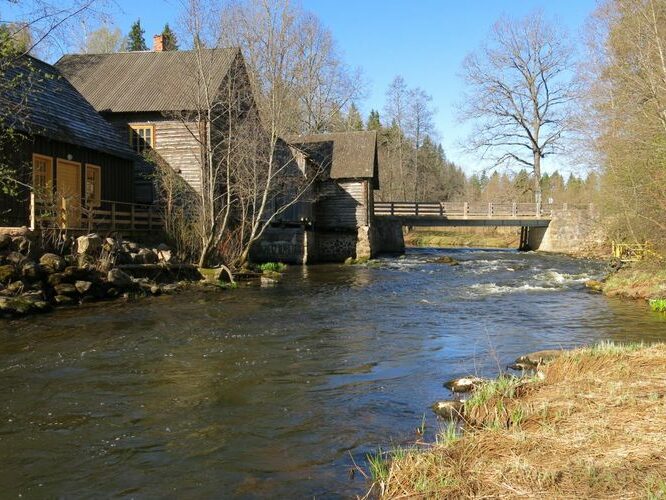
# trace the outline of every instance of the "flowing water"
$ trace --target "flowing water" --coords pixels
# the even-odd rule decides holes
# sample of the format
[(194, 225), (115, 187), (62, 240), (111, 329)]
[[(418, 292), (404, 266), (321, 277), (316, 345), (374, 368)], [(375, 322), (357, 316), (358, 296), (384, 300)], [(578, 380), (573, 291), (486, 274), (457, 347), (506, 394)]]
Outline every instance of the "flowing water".
[[(282, 283), (272, 288), (246, 288), (220, 293), (192, 293), (141, 300), (131, 304), (107, 303), (59, 311), (49, 315), (0, 323), (0, 489), (3, 497), (222, 497), (347, 497), (364, 492), (367, 486), (360, 474), (350, 477), (354, 461), (363, 467), (367, 452), (413, 441), (424, 416), (430, 438), (439, 426), (428, 405), (448, 395), (441, 382), (468, 373), (492, 375), (522, 353), (547, 348), (569, 347), (601, 340), (666, 340), (666, 315), (650, 312), (644, 303), (609, 299), (584, 290), (584, 280), (602, 275), (602, 264), (560, 257), (508, 251), (412, 249), (405, 257), (381, 259), (377, 267), (329, 265), (289, 268)], [(455, 256), (462, 265), (451, 266), (427, 262), (441, 253)]]

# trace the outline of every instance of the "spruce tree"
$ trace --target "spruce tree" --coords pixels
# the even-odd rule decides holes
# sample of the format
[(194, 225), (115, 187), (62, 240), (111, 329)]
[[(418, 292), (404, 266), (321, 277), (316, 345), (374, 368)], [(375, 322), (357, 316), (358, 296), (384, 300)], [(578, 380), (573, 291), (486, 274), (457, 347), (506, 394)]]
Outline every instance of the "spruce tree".
[(367, 123), (366, 129), (370, 131), (381, 131), (381, 124), (380, 119), (379, 112), (375, 110), (371, 110), (368, 118)]
[(144, 31), (141, 27), (140, 20), (139, 18), (132, 26), (128, 35), (128, 51), (144, 51), (148, 50), (144, 37)]
[(179, 49), (176, 34), (172, 31), (167, 23), (164, 28), (161, 34), (163, 38), (163, 51), (175, 51)]
[(347, 119), (347, 129), (353, 131), (358, 131), (363, 130), (363, 121), (359, 111), (353, 102), (349, 109)]

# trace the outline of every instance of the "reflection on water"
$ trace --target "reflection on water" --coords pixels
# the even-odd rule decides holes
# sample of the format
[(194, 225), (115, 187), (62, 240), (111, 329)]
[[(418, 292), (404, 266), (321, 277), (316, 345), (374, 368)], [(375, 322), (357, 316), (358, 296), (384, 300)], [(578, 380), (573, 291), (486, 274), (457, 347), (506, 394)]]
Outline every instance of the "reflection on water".
[(290, 269), (280, 286), (206, 295), (193, 293), (145, 300), (131, 304), (109, 303), (0, 324), (0, 485), (5, 496), (224, 496), (349, 496), (365, 490), (363, 479), (347, 477), (353, 459), (362, 464), (366, 452), (411, 440), (425, 412), (431, 435), (438, 425), (427, 406), (447, 394), (441, 381), (470, 371), (489, 376), (523, 352), (545, 348), (573, 346), (598, 340), (666, 340), (666, 319), (640, 303), (612, 300), (585, 291), (582, 282), (603, 272), (600, 264), (558, 257), (502, 251), (446, 250), (461, 262), (460, 267), (427, 263), (440, 250), (414, 250), (401, 259), (383, 259), (377, 268), (329, 265)]

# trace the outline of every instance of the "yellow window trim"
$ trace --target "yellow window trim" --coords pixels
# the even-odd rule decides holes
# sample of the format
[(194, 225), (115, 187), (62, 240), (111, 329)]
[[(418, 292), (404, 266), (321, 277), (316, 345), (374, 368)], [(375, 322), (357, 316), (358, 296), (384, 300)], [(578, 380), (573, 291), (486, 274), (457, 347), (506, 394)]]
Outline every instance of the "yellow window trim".
[[(97, 165), (91, 164), (86, 163), (85, 168), (85, 199), (87, 204), (92, 207), (96, 208), (101, 206), (101, 167)], [(94, 187), (93, 185), (94, 198), (90, 199), (88, 193), (88, 174), (89, 170), (95, 172), (93, 177)]]
[[(136, 133), (141, 130), (150, 129), (150, 141), (147, 143), (150, 148), (155, 148), (155, 125), (148, 123), (132, 123), (128, 124), (129, 128)], [(136, 136), (134, 133), (130, 133), (129, 142), (133, 150), (137, 151), (135, 142)]]
[(33, 154), (32, 157), (33, 166), (32, 175), (32, 179), (33, 189), (37, 189), (36, 171), (35, 169), (37, 160), (42, 160), (46, 162), (45, 181), (47, 193), (43, 193), (48, 195), (48, 190), (52, 189), (53, 183), (53, 158), (51, 157), (39, 154)]

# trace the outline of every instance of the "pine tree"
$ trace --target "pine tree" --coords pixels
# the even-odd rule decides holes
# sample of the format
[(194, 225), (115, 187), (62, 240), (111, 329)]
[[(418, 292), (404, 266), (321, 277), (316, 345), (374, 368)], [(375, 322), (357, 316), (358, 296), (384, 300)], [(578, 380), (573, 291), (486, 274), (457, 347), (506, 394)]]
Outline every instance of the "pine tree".
[(381, 131), (381, 125), (379, 112), (373, 109), (371, 110), (368, 118), (367, 123), (366, 129), (370, 131), (374, 130), (375, 131)]
[(176, 34), (172, 31), (167, 23), (164, 28), (161, 34), (163, 38), (163, 51), (175, 51), (179, 49)]
[(145, 40), (144, 35), (144, 31), (141, 27), (140, 20), (139, 18), (131, 27), (128, 37), (128, 51), (144, 51), (148, 50)]

